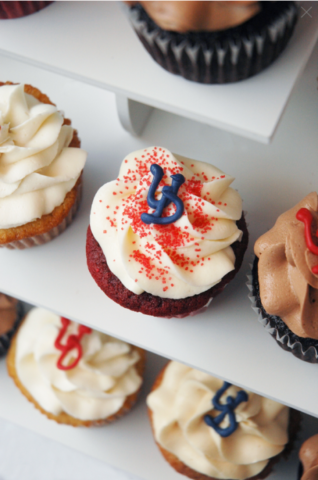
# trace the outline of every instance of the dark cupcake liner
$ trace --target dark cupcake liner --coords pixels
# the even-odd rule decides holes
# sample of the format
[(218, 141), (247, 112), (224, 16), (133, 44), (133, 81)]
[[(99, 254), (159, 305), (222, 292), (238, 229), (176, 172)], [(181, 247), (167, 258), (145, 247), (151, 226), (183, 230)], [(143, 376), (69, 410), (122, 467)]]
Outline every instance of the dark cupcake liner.
[(4, 356), (7, 352), (9, 348), (12, 339), (16, 331), (22, 320), (24, 313), (24, 308), (22, 303), (18, 301), (16, 308), (16, 318), (13, 326), (9, 331), (4, 334), (0, 336), (0, 357)]
[(129, 14), (131, 22), (139, 38), (148, 52), (156, 62), (171, 73), (179, 75), (191, 81), (208, 84), (220, 84), (240, 81), (257, 74), (271, 64), (280, 54), (284, 49), (292, 34), (297, 20), (298, 9), (295, 2), (286, 1), (278, 2), (261, 2), (262, 11), (258, 14), (240, 26), (217, 32), (191, 32), (184, 34), (164, 30), (155, 24), (139, 3), (130, 9)]
[(261, 301), (259, 292), (258, 271), (258, 258), (255, 257), (253, 265), (250, 265), (251, 269), (251, 274), (247, 275), (248, 279), (247, 286), (250, 291), (249, 298), (252, 304), (252, 307), (258, 316), (259, 321), (270, 335), (274, 338), (279, 346), (286, 351), (288, 351), (301, 360), (311, 363), (318, 363), (318, 340), (307, 338), (302, 338), (294, 334), (287, 326), (280, 317), (268, 314), (264, 308)]
[(12, 19), (21, 17), (29, 15), (34, 13), (44, 8), (54, 2), (50, 1), (0, 1), (0, 19)]
[(298, 475), (297, 479), (300, 480), (301, 480), (301, 478), (303, 474), (303, 467), (301, 462), (299, 462), (298, 471)]

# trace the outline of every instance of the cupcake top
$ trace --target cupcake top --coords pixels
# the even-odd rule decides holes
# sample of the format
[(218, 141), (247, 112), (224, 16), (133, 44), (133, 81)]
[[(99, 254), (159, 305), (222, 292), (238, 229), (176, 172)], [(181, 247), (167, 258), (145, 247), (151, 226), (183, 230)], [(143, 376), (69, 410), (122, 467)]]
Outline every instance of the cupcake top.
[(17, 311), (16, 309), (18, 301), (14, 298), (4, 294), (0, 292), (0, 336), (4, 334), (12, 329), (14, 324), (17, 317)]
[(302, 446), (299, 453), (299, 457), (303, 467), (303, 475), (301, 476), (301, 480), (318, 480), (318, 433), (305, 441)]
[(258, 271), (261, 301), (267, 313), (281, 317), (292, 332), (301, 337), (306, 338), (318, 339), (318, 240), (317, 236), (318, 226), (318, 197), (316, 192), (312, 192), (291, 209), (279, 216), (273, 228), (259, 238), (254, 247), (255, 255), (259, 258)]
[[(169, 363), (164, 371), (160, 385), (152, 391), (146, 400), (151, 413), (155, 439), (164, 449), (173, 454), (186, 465), (196, 471), (213, 478), (241, 480), (255, 476), (265, 468), (270, 458), (280, 453), (288, 441), (289, 408), (281, 404), (248, 391), (244, 392), (237, 387), (207, 374), (173, 361)], [(232, 401), (235, 421), (229, 416), (227, 408)]]
[(6, 229), (26, 224), (46, 214), (50, 213), (63, 202), (66, 195), (74, 186), (81, 173), (86, 160), (86, 152), (80, 149), (68, 147), (73, 137), (73, 128), (69, 125), (63, 124), (64, 120), (63, 114), (53, 105), (49, 103), (43, 103), (24, 91), (24, 85), (6, 85), (0, 86), (0, 229)]
[(41, 308), (34, 308), (27, 315), (17, 333), (16, 348), (16, 369), (18, 377), (22, 384), (44, 410), (55, 415), (65, 412), (75, 418), (82, 420), (97, 420), (109, 417), (121, 409), (127, 397), (138, 390), (142, 381), (136, 370), (135, 366), (140, 357), (138, 351), (130, 345), (105, 334), (77, 324)]
[(248, 20), (260, 11), (259, 2), (255, 1), (144, 1), (138, 2), (129, 0), (128, 4), (132, 6), (138, 3), (140, 3), (155, 23), (164, 30), (173, 31), (183, 33), (194, 31), (216, 31), (223, 30), (234, 27)]
[(207, 290), (216, 284), (230, 271), (234, 269), (235, 256), (230, 245), (241, 238), (242, 232), (237, 228), (236, 221), (240, 219), (242, 214), (242, 202), (238, 193), (229, 186), (235, 179), (211, 165), (176, 155), (161, 147), (151, 147), (127, 155), (121, 166), (118, 178), (100, 188), (93, 201), (90, 221), (92, 233), (102, 249), (110, 269), (120, 280), (125, 287), (137, 295), (145, 291), (153, 295), (168, 298), (179, 299), (195, 295)]

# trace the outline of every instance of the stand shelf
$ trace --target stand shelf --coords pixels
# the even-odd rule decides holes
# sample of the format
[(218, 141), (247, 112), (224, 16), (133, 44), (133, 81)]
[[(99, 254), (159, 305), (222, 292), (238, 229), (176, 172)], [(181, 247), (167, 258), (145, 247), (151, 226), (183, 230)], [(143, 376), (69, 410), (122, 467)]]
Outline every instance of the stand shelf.
[[(130, 24), (121, 2), (106, 1), (94, 2), (55, 2), (36, 14), (23, 18), (1, 23), (0, 36), (1, 52), (6, 55), (89, 84), (101, 87), (139, 103), (139, 110), (147, 110), (151, 106), (266, 143), (272, 139), (292, 91), (307, 62), (318, 36), (318, 5), (314, 2), (301, 2), (300, 17), (293, 36), (286, 49), (274, 64), (260, 74), (242, 82), (224, 85), (202, 85), (187, 81), (182, 78), (168, 73), (153, 61), (139, 41)], [(139, 117), (132, 115), (132, 130), (139, 130)], [(303, 12), (310, 9), (309, 14)]]
[[(144, 480), (180, 480), (182, 477), (174, 471), (162, 457), (153, 439), (147, 413), (145, 402), (146, 394), (150, 389), (156, 375), (165, 363), (164, 359), (153, 354), (148, 356), (148, 364), (143, 392), (137, 404), (131, 412), (121, 419), (113, 424), (98, 428), (75, 428), (61, 425), (49, 420), (34, 408), (16, 388), (11, 378), (7, 376), (4, 359), (0, 359), (0, 383), (1, 387), (0, 404), (0, 417), (17, 424), (43, 436), (59, 442), (65, 445), (119, 469), (128, 471)], [(298, 465), (298, 457), (296, 453), (305, 439), (318, 431), (318, 420), (304, 414), (302, 424), (302, 431), (288, 460), (281, 460), (275, 467), (274, 471), (269, 478), (273, 480), (296, 480)]]
[[(288, 105), (272, 144), (266, 145), (166, 112), (154, 110), (141, 136), (135, 139), (122, 129), (117, 117), (115, 95), (102, 89), (14, 60), (6, 55), (0, 57), (3, 79), (33, 84), (38, 87), (63, 109), (78, 130), (83, 146), (89, 153), (84, 175), (84, 198), (78, 216), (65, 233), (47, 245), (24, 251), (0, 250), (0, 290), (33, 304), (45, 307), (65, 316), (145, 348), (164, 357), (175, 359), (318, 417), (317, 366), (304, 363), (279, 348), (258, 322), (247, 297), (246, 277), (252, 257), (252, 247), (257, 237), (271, 227), (279, 214), (289, 208), (318, 185), (317, 156), (318, 147), (317, 128), (317, 70), (318, 50), (316, 46)], [(243, 199), (250, 232), (250, 245), (240, 273), (221, 295), (213, 301), (206, 313), (189, 319), (158, 319), (131, 312), (110, 301), (98, 288), (88, 273), (85, 256), (85, 237), (92, 199), (98, 188), (106, 182), (116, 178), (121, 161), (127, 153), (154, 144), (161, 145), (177, 153), (214, 164), (236, 178), (233, 186), (238, 189)], [(0, 361), (0, 416), (55, 439), (149, 480), (176, 480), (176, 475), (163, 461), (150, 439), (150, 431), (145, 416), (145, 408), (141, 403), (133, 413), (113, 426), (102, 429), (72, 431), (67, 427), (56, 426), (33, 409), (8, 380), (3, 361)], [(109, 457), (100, 444), (108, 441), (109, 432), (114, 432), (115, 444), (125, 443), (127, 451), (124, 461), (112, 451)], [(288, 470), (284, 463), (279, 479), (296, 478), (295, 464)], [(137, 453), (130, 450), (137, 442), (138, 424), (145, 429), (145, 443), (136, 445)], [(148, 386), (163, 360), (159, 358), (149, 377)], [(307, 423), (317, 430), (317, 421), (307, 417)], [(150, 463), (140, 460), (140, 451), (144, 459), (149, 455)], [(127, 435), (126, 427), (131, 424), (132, 431)]]
[[(182, 477), (174, 471), (162, 457), (153, 439), (147, 413), (145, 402), (146, 394), (150, 389), (155, 377), (166, 361), (161, 357), (151, 354), (148, 357), (148, 364), (145, 381), (141, 397), (132, 411), (120, 420), (104, 427), (88, 428), (75, 428), (56, 424), (54, 421), (50, 421), (30, 404), (15, 386), (11, 378), (7, 376), (4, 359), (0, 359), (0, 383), (1, 387), (0, 404), (0, 417), (17, 424), (43, 436), (59, 442), (65, 445), (119, 469), (124, 470), (145, 480), (180, 480)], [(295, 444), (295, 448), (287, 460), (282, 459), (275, 467), (274, 472), (270, 475), (269, 480), (297, 480), (298, 458), (297, 453), (303, 440), (318, 432), (318, 420), (307, 415), (303, 415), (302, 430)]]
[[(33, 67), (26, 67), (21, 71), (21, 64), (2, 58), (1, 65), (8, 78), (31, 82), (50, 95), (53, 100), (64, 109), (79, 132), (84, 147), (89, 153), (84, 175), (84, 200), (77, 217), (65, 233), (46, 245), (22, 251), (0, 250), (0, 290), (18, 297), (32, 304), (43, 306), (62, 315), (140, 346), (160, 355), (183, 362), (310, 414), (318, 416), (318, 384), (316, 380), (317, 366), (302, 362), (280, 349), (257, 321), (247, 296), (246, 277), (252, 257), (252, 248), (256, 238), (273, 225), (278, 215), (317, 187), (318, 182), (317, 159), (318, 143), (317, 132), (317, 68), (318, 48), (316, 48), (283, 118), (280, 129), (272, 145), (266, 146), (159, 111), (154, 112), (141, 139), (133, 138), (122, 130), (116, 117), (116, 106), (113, 94)], [(220, 296), (213, 300), (211, 307), (204, 313), (189, 319), (159, 319), (132, 312), (119, 306), (102, 293), (91, 277), (86, 266), (85, 241), (92, 199), (98, 188), (106, 182), (116, 177), (122, 160), (127, 153), (152, 144), (159, 144), (183, 155), (212, 163), (236, 177), (234, 184), (243, 197), (250, 233), (250, 246), (240, 272)], [(298, 389), (294, 388), (294, 378), (298, 380)], [(107, 108), (101, 110), (101, 103)]]

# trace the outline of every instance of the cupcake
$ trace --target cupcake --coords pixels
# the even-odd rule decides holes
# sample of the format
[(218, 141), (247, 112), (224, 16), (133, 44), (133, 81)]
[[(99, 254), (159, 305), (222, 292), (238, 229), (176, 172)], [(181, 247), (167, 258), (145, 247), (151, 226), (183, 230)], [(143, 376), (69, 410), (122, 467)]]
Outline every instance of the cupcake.
[(301, 463), (299, 470), (299, 480), (318, 480), (318, 433), (305, 441), (302, 446), (299, 453), (299, 458)]
[(81, 197), (82, 172), (86, 159), (86, 152), (80, 149), (80, 141), (75, 130), (71, 126), (70, 120), (64, 119), (63, 115), (49, 99), (37, 89), (29, 85), (15, 85), (8, 83), (0, 83), (0, 247), (6, 247), (10, 249), (22, 249), (45, 243), (59, 235), (72, 221), (77, 211)]
[(12, 19), (26, 16), (36, 12), (44, 8), (52, 3), (52, 1), (31, 1), (25, 0), (27, 1), (0, 1), (0, 19)]
[(240, 196), (230, 185), (234, 179), (212, 165), (176, 155), (161, 147), (151, 147), (131, 153), (124, 159), (117, 179), (102, 186), (95, 196), (92, 206), (86, 246), (88, 268), (99, 287), (114, 301), (131, 310), (159, 317), (181, 317), (196, 313), (204, 309), (235, 275), (241, 265), (248, 240), (248, 235)]
[(149, 414), (155, 440), (163, 456), (177, 472), (196, 480), (230, 479), (235, 480), (254, 479), (263, 479), (269, 475), (274, 464), (285, 454), (289, 453), (299, 425), (299, 414), (285, 406), (249, 391), (244, 391), (233, 385), (172, 360), (159, 375), (147, 400)]
[(318, 363), (318, 241), (317, 237), (318, 219), (318, 197), (316, 192), (312, 192), (291, 209), (279, 216), (273, 228), (259, 238), (255, 244), (254, 251), (256, 256), (253, 267), (252, 278), (252, 294), (251, 299), (260, 317), (261, 322), (276, 340), (279, 346), (305, 361), (313, 363)]
[(265, 69), (281, 54), (292, 35), (297, 18), (297, 7), (295, 2), (287, 1), (263, 2), (247, 1), (201, 1), (143, 2), (127, 2), (130, 6), (130, 20), (139, 38), (153, 59), (169, 72), (182, 76), (188, 80), (207, 84), (236, 82), (252, 76)]
[(59, 423), (75, 426), (90, 426), (110, 423), (127, 413), (135, 403), (141, 386), (145, 360), (145, 352), (138, 348), (45, 310), (41, 308), (34, 308), (26, 316), (13, 339), (7, 358), (8, 372), (19, 389), (34, 406), (49, 418)]
[(22, 317), (23, 308), (21, 303), (16, 299), (10, 296), (0, 293), (0, 357), (6, 354), (10, 344), (12, 338), (19, 324)]

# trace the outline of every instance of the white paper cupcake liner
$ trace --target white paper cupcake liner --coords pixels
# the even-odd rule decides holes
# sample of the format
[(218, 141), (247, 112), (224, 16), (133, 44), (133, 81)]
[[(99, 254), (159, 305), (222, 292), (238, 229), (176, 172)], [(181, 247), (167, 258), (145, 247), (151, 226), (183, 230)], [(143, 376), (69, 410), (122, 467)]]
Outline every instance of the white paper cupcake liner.
[(240, 36), (230, 33), (233, 29), (228, 29), (229, 33), (219, 40), (208, 41), (206, 31), (202, 37), (196, 34), (191, 42), (187, 35), (183, 35), (163, 30), (155, 24), (154, 28), (149, 28), (149, 22), (141, 16), (139, 8), (132, 8), (129, 12), (130, 20), (140, 40), (154, 60), (171, 73), (180, 75), (189, 80), (207, 84), (236, 82), (250, 77), (258, 73), (271, 64), (279, 55), (283, 51), (291, 36), (297, 19), (297, 7), (295, 3), (290, 3), (286, 10), (277, 15), (263, 30), (254, 29)]
[(76, 199), (67, 216), (63, 219), (61, 223), (53, 228), (47, 232), (43, 234), (25, 238), (20, 240), (15, 241), (5, 244), (0, 244), (0, 248), (19, 249), (19, 250), (29, 248), (47, 243), (55, 238), (65, 231), (67, 227), (71, 224), (78, 210), (81, 201), (82, 195), (82, 181), (77, 187), (77, 194)]
[[(262, 310), (258, 307), (256, 302), (256, 298), (253, 293), (253, 277), (252, 273), (253, 265), (249, 264), (250, 272), (247, 276), (248, 280), (246, 284), (250, 292), (248, 298), (250, 299), (252, 308), (257, 315), (258, 321), (262, 324), (265, 329), (276, 341), (280, 347), (287, 351), (291, 352), (293, 355), (302, 360), (311, 363), (318, 363), (318, 350), (315, 346), (311, 346), (306, 349), (304, 349), (302, 344), (298, 341), (292, 340), (289, 334), (285, 334), (281, 335), (278, 330), (274, 321), (270, 317), (264, 316)], [(318, 346), (318, 340), (317, 343)]]

